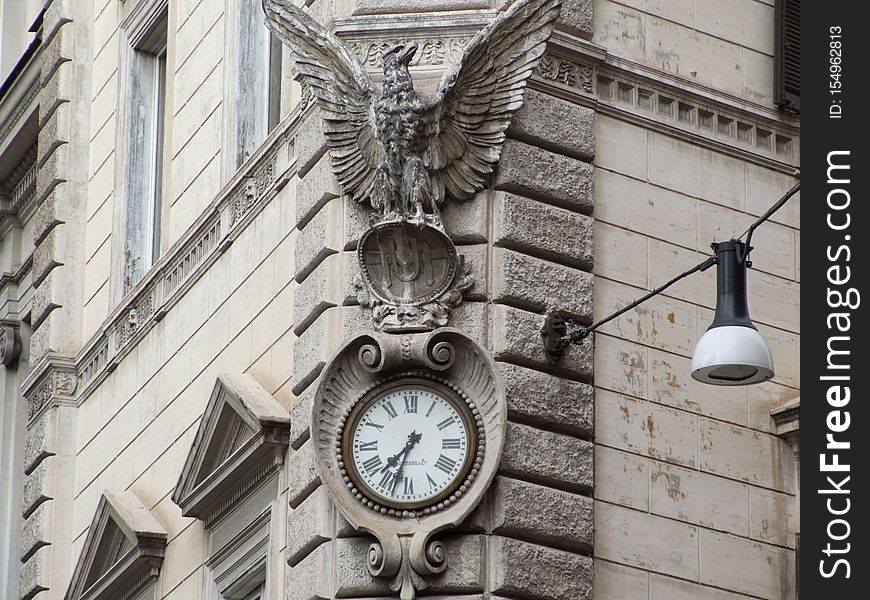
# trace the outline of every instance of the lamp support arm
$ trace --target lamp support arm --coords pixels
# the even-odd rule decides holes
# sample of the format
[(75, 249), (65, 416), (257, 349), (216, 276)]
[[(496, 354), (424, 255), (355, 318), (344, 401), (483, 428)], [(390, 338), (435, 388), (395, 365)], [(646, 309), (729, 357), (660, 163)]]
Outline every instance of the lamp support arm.
[(716, 256), (711, 256), (690, 269), (678, 275), (667, 282), (606, 317), (588, 326), (584, 326), (571, 319), (558, 311), (550, 314), (547, 318), (541, 332), (546, 350), (551, 358), (558, 358), (562, 351), (567, 345), (580, 343), (592, 332), (607, 323), (664, 291), (675, 283), (697, 272), (707, 270), (717, 262)]

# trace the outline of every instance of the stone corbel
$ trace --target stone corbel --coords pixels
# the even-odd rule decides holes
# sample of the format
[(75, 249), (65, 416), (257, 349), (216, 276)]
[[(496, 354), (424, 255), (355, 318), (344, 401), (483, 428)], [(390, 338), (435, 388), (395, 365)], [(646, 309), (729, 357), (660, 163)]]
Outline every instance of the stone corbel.
[(21, 349), (21, 343), (18, 331), (19, 326), (17, 321), (5, 320), (0, 320), (0, 363), (5, 367), (9, 367), (17, 362)]

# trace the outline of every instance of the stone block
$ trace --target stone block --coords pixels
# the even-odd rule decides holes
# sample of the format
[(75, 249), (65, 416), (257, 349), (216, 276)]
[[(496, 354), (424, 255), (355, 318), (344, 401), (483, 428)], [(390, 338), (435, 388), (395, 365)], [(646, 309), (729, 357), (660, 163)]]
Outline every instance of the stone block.
[(38, 594), (49, 589), (50, 574), (49, 570), (50, 548), (43, 547), (31, 556), (28, 561), (20, 567), (19, 576), (19, 591), (18, 596), (19, 600), (29, 600)]
[(497, 479), (494, 486), (493, 529), (494, 533), (576, 551), (588, 551), (592, 548), (593, 540), (592, 499), (587, 497), (534, 484), (502, 477)]
[(649, 510), (653, 513), (710, 528), (726, 531), (745, 536), (749, 536), (749, 486), (704, 473), (664, 463), (653, 461), (650, 466)]
[(47, 534), (48, 525), (46, 521), (49, 517), (49, 510), (50, 504), (42, 504), (24, 521), (21, 532), (20, 548), (19, 549), (21, 562), (25, 562), (40, 548), (50, 544)]
[(596, 392), (595, 430), (598, 443), (688, 467), (696, 467), (698, 453), (698, 417), (648, 402), (630, 398), (598, 388)]
[[(598, 199), (594, 219), (652, 237), (690, 248), (694, 247), (696, 242), (696, 200), (681, 194), (673, 192), (599, 168), (595, 173), (596, 194)], [(675, 220), (674, 215), (680, 215), (683, 217)]]
[(54, 417), (49, 415), (45, 415), (31, 424), (27, 431), (25, 438), (24, 465), (24, 470), (25, 474), (29, 474), (46, 458), (56, 453), (55, 444), (51, 434), (54, 430)]
[(701, 530), (699, 543), (700, 553), (700, 583), (710, 585), (761, 598), (793, 598), (795, 594), (795, 559), (793, 551), (752, 541), (723, 533), (706, 530)]
[(595, 381), (596, 387), (643, 398), (647, 397), (648, 381), (648, 349), (644, 346), (609, 336), (595, 336)]
[(39, 244), (56, 226), (65, 222), (70, 218), (69, 215), (70, 208), (68, 204), (58, 199), (59, 192), (56, 188), (52, 193), (48, 194), (41, 204), (36, 209), (33, 220), (34, 226), (34, 243)]
[(294, 332), (298, 337), (328, 308), (336, 306), (342, 302), (341, 277), (341, 256), (334, 254), (329, 256), (314, 269), (296, 289), (294, 297)]
[(501, 305), (493, 305), (492, 309), (493, 321), (493, 355), (498, 360), (520, 364), (549, 371), (563, 372), (575, 378), (591, 379), (592, 373), (592, 345), (589, 340), (578, 346), (567, 348), (556, 368), (550, 365), (541, 340), (540, 331), (544, 321), (544, 316)]
[(325, 543), (319, 546), (298, 564), (286, 570), (285, 587), (285, 599), (290, 600), (315, 600), (334, 597), (332, 593), (332, 549), (331, 544)]
[(38, 288), (53, 269), (64, 264), (61, 260), (65, 255), (66, 249), (66, 238), (64, 228), (53, 228), (36, 247), (33, 254), (33, 262), (32, 271), (33, 285)]
[(339, 539), (334, 542), (335, 554), (335, 563), (336, 591), (337, 597), (358, 597), (385, 596), (390, 594), (389, 580), (384, 578), (376, 578), (370, 575), (367, 565), (368, 550), (374, 539), (370, 537), (354, 537)]
[[(526, 88), (523, 105), (513, 118), (508, 133), (513, 137), (556, 153), (571, 156), (578, 159), (590, 160), (595, 154), (595, 113), (593, 109), (575, 104), (536, 90)], [(566, 11), (572, 0), (562, 4), (562, 18), (566, 17)], [(592, 4), (587, 0), (581, 0), (577, 3)]]
[(26, 477), (24, 485), (22, 505), (22, 515), (26, 518), (45, 502), (53, 499), (54, 494), (53, 489), (54, 470), (51, 459), (43, 462)]
[(592, 322), (592, 301), (593, 275), (589, 273), (505, 249), (495, 248), (493, 252), (493, 271), (492, 292), (493, 300), (535, 312), (549, 313), (554, 310), (562, 310), (585, 322)]
[(60, 279), (57, 273), (49, 273), (42, 282), (40, 286), (34, 289), (32, 303), (32, 326), (34, 330), (38, 330), (52, 312), (61, 307), (60, 300), (60, 296), (55, 288)]
[(355, 0), (353, 12), (354, 15), (369, 14), (410, 13), (449, 10), (460, 10), (489, 8), (489, 0)]
[(447, 552), (448, 568), (442, 573), (428, 579), (429, 585), (426, 593), (437, 594), (443, 594), (445, 598), (455, 598), (459, 594), (465, 594), (483, 591), (485, 586), (487, 555), (484, 535), (448, 535), (443, 539)]
[(479, 302), (488, 300), (487, 296), (489, 285), (489, 246), (485, 244), (458, 246), (456, 249), (458, 254), (464, 258), (465, 263), (470, 270), (473, 279), (473, 283), (471, 287), (463, 293), (463, 297), (466, 302), (471, 301)]
[(356, 250), (358, 241), (362, 234), (370, 228), (370, 216), (373, 212), (368, 204), (362, 204), (351, 199), (344, 198), (343, 206), (344, 212), (344, 249), (349, 250)]
[(595, 165), (645, 182), (648, 174), (647, 149), (647, 130), (643, 128), (600, 114), (596, 116), (596, 138), (607, 142), (598, 145), (595, 149)]
[(566, 379), (507, 363), (498, 363), (505, 386), (509, 417), (514, 420), (550, 429), (558, 429), (574, 435), (591, 436), (594, 425), (593, 409), (594, 405), (594, 388), (590, 385)]
[(302, 444), (310, 438), (310, 427), (312, 415), (314, 397), (320, 380), (317, 380), (307, 387), (300, 395), (295, 398), (290, 412), (291, 428), (290, 444), (294, 449), (298, 449)]
[(586, 39), (591, 39), (593, 31), (593, 0), (563, 0), (562, 10), (556, 26), (557, 28), (562, 29)]
[(303, 178), (327, 152), (327, 144), (319, 109), (315, 107), (309, 111), (304, 121), (297, 131), (295, 142), (295, 154), (297, 161), (297, 176)]
[(331, 162), (329, 155), (323, 155), (314, 165), (298, 182), (296, 188), (296, 211), (295, 226), (300, 229), (330, 200), (339, 196), (341, 192), (339, 185), (333, 174)]
[(705, 471), (772, 489), (794, 493), (794, 461), (788, 448), (784, 441), (772, 435), (700, 417), (700, 468)]
[(597, 558), (594, 564), (594, 572), (595, 596), (596, 600), (614, 600), (647, 599), (649, 592), (649, 573), (644, 570), (636, 569)]
[(595, 448), (595, 463), (596, 469), (595, 492), (595, 498), (646, 512), (649, 508), (650, 483), (649, 478), (649, 459), (598, 444)]
[(306, 557), (318, 546), (332, 538), (335, 520), (335, 508), (325, 490), (324, 486), (319, 486), (315, 491), (299, 504), (295, 510), (290, 510), (287, 519), (287, 536), (286, 557), (288, 565), (293, 567)]
[[(596, 221), (594, 227), (594, 241), (595, 271), (596, 275), (637, 287), (647, 289), (649, 281), (647, 274), (648, 258), (648, 238), (607, 224), (601, 221)], [(670, 275), (667, 279), (661, 280), (662, 283), (674, 275)], [(673, 273), (680, 271), (669, 271)]]
[(339, 334), (337, 330), (339, 313), (334, 309), (329, 309), (318, 317), (296, 340), (293, 349), (293, 368), (292, 391), (298, 397), (318, 376), (339, 340)]
[(593, 205), (593, 166), (587, 163), (514, 140), (508, 139), (504, 146), (495, 181), (496, 189), (516, 193), (586, 214), (591, 214)]
[(494, 241), (497, 245), (520, 251), (563, 264), (587, 270), (591, 269), (593, 261), (593, 218), (508, 193), (496, 194), (495, 210)]
[(327, 256), (337, 253), (341, 247), (340, 213), (340, 199), (324, 206), (306, 225), (299, 233), (295, 246), (295, 271), (294, 276), (297, 282), (302, 282)]
[(691, 377), (691, 358), (652, 349), (648, 349), (649, 369), (649, 399), (658, 403), (742, 425), (747, 423), (747, 388), (738, 386), (712, 386), (699, 383)]
[(288, 486), (288, 501), (291, 508), (295, 509), (310, 495), (314, 492), (321, 483), (315, 460), (315, 451), (312, 442), (306, 443), (290, 457), (287, 464)]
[(467, 201), (446, 200), (440, 207), (442, 219), (445, 229), (455, 243), (462, 244), (470, 244), (481, 243), (487, 241), (489, 224), (488, 207), (492, 199), (488, 192), (480, 192)]
[(596, 529), (595, 549), (596, 559), (601, 558), (606, 560), (693, 580), (698, 579), (698, 527), (603, 502), (596, 501), (594, 505)]
[(750, 495), (750, 538), (767, 543), (792, 548), (795, 543), (795, 532), (799, 529), (797, 521), (796, 508), (796, 502), (794, 496), (755, 487), (751, 487), (749, 491)]
[(493, 536), (490, 541), (490, 551), (494, 557), (491, 564), (495, 566), (490, 574), (490, 585), (494, 594), (502, 594), (514, 598), (534, 598), (538, 600), (584, 600), (592, 598), (593, 561), (590, 557), (527, 543), (517, 540)]
[(312, 0), (306, 7), (309, 14), (323, 26), (329, 28), (332, 24), (336, 16), (335, 0)]
[(509, 423), (507, 428), (504, 448), (499, 470), (504, 475), (587, 494), (593, 488), (593, 446), (591, 442), (556, 433), (536, 429), (526, 425)]

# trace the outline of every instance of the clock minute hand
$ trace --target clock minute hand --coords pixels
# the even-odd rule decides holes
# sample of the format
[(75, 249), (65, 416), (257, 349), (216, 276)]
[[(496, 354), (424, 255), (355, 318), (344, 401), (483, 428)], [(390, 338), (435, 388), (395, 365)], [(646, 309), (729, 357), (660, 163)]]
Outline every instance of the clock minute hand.
[(403, 476), (403, 470), (407, 456), (407, 452), (415, 446), (422, 438), (422, 434), (418, 434), (413, 430), (409, 436), (409, 440), (404, 449), (401, 462), (393, 480), (393, 485), (390, 493), (391, 497), (395, 495), (395, 490), (396, 486)]

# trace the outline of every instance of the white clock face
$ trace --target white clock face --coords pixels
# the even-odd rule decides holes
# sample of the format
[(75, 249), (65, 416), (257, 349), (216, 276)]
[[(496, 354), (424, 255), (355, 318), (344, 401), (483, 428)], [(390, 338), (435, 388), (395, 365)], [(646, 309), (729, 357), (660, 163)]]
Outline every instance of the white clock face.
[(361, 490), (373, 500), (385, 505), (405, 508), (418, 507), (435, 502), (454, 491), (463, 481), (475, 447), (465, 407), (450, 394), (430, 385), (405, 383), (387, 388), (365, 403), (348, 424), (345, 447), (345, 462), (351, 465)]

